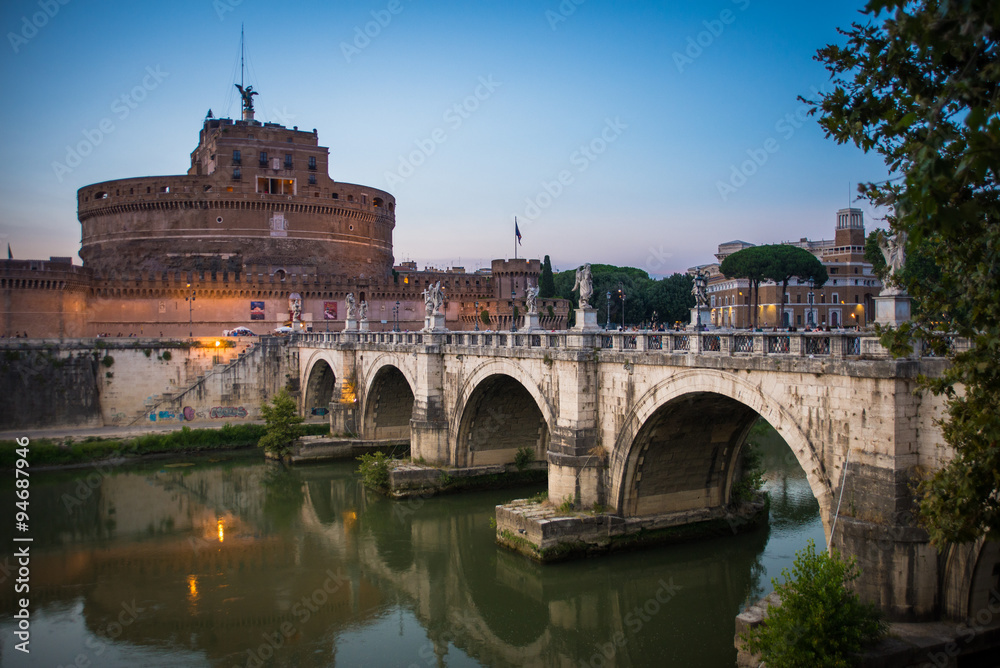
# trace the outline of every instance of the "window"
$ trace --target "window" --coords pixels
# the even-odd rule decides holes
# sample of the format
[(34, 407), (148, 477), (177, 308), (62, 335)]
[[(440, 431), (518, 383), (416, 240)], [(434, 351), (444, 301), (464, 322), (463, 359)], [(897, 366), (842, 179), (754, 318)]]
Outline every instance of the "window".
[(308, 183), (311, 185), (316, 185), (317, 181), (316, 176), (315, 174), (309, 174), (308, 179)]
[(802, 297), (801, 293), (796, 295), (796, 303), (801, 304), (802, 302)]
[(268, 162), (267, 157), (267, 152), (262, 150), (259, 154), (259, 163), (261, 167), (266, 167)]
[(839, 268), (835, 267), (831, 267), (829, 273), (832, 274), (838, 274), (839, 272)]
[(241, 168), (239, 167), (234, 167), (233, 172), (233, 180), (241, 180)]
[(286, 179), (262, 177), (257, 177), (257, 181), (256, 192), (267, 194), (296, 195), (295, 179)]
[(284, 168), (287, 169), (292, 169), (293, 162), (292, 159), (292, 154), (285, 154), (284, 164)]
[(347, 200), (349, 202), (353, 202), (354, 200), (353, 195), (348, 195)]
[(859, 304), (861, 303), (858, 294), (855, 294), (854, 297), (854, 303)]
[(332, 199), (339, 199), (339, 194), (337, 193), (332, 193), (331, 196)]
[(832, 295), (832, 299), (831, 303), (835, 303), (833, 304), (839, 303), (839, 294), (837, 293), (833, 293)]
[(314, 156), (309, 156), (308, 163), (308, 169), (311, 170), (316, 170), (317, 166), (316, 161), (316, 157)]
[(383, 205), (383, 199), (377, 197), (373, 199), (373, 205), (376, 207), (382, 207)]
[(820, 302), (821, 304), (825, 304), (826, 302), (826, 297), (825, 293), (821, 293), (820, 298)]
[(237, 149), (233, 149), (232, 164), (235, 165), (241, 165), (241, 151)]

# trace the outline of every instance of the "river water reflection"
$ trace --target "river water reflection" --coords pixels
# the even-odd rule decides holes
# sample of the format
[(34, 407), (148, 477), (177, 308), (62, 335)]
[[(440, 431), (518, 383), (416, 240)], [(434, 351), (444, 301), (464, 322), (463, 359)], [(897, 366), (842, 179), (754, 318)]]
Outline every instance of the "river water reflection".
[[(188, 465), (158, 464), (108, 472), (87, 471), (34, 474), (31, 480), (31, 655), (14, 650), (12, 575), (0, 587), (2, 666), (665, 666), (733, 666), (733, 618), (745, 601), (763, 595), (809, 537), (824, 541), (817, 506), (802, 472), (780, 439), (764, 445), (773, 508), (770, 527), (749, 534), (542, 567), (494, 546), (493, 506), (538, 491), (522, 488), (397, 503), (363, 491), (351, 462), (283, 470), (247, 457)], [(4, 509), (15, 507), (10, 478), (3, 487)], [(9, 536), (1, 537), (6, 565), (12, 564)]]

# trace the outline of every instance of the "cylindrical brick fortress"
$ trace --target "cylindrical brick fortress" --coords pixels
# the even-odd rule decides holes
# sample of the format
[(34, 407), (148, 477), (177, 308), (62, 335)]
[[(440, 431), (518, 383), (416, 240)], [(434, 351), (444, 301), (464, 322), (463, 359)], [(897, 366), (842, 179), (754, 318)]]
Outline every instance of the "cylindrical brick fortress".
[(237, 273), (249, 265), (266, 266), (275, 271), (331, 274), (371, 279), (392, 275), (392, 233), (395, 222), (395, 201), (391, 194), (367, 186), (337, 182), (328, 177), (328, 148), (318, 146), (316, 132), (304, 132), (277, 125), (225, 119), (207, 119), (187, 175), (119, 179), (86, 186), (78, 190), (78, 216), (82, 226), (81, 256), (85, 265), (108, 276), (121, 271), (159, 272), (168, 270), (223, 271)]

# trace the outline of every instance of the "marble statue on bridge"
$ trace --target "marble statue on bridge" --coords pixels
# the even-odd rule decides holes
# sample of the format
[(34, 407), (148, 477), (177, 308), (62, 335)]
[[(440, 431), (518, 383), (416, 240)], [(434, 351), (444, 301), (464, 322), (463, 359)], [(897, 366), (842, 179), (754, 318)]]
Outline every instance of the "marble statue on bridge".
[(878, 244), (886, 263), (888, 272), (881, 295), (898, 295), (905, 294), (905, 289), (896, 284), (895, 280), (901, 272), (905, 262), (905, 247), (907, 236), (905, 231), (900, 231), (892, 235), (886, 235), (880, 230), (877, 237)]
[(437, 315), (441, 313), (441, 308), (444, 302), (444, 294), (441, 288), (441, 283), (439, 280), (437, 283), (429, 285), (421, 294), (424, 296), (426, 315)]
[(359, 314), (359, 320), (364, 321), (368, 321), (368, 304), (366, 300), (362, 300), (360, 303)]
[(580, 293), (579, 304), (579, 309), (586, 309), (590, 308), (589, 300), (593, 293), (593, 287), (591, 270), (591, 266), (588, 262), (576, 269), (575, 282), (572, 291), (579, 289)]
[(528, 314), (537, 314), (537, 298), (540, 292), (540, 287), (536, 285), (537, 286), (526, 288), (526, 307)]
[(353, 293), (348, 293), (345, 298), (346, 306), (346, 320), (355, 320), (357, 314), (355, 297), (354, 297)]

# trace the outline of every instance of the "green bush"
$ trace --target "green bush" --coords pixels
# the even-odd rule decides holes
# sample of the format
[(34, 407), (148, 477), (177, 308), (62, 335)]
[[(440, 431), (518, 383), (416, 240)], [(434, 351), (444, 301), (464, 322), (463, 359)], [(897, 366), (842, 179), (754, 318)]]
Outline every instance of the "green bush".
[(758, 493), (763, 486), (764, 478), (763, 457), (757, 447), (751, 443), (747, 443), (744, 447), (742, 455), (742, 472), (739, 479), (733, 484), (730, 495), (731, 501), (751, 501), (755, 499)]
[(169, 361), (172, 359), (172, 355), (170, 351), (168, 350), (164, 351), (160, 357), (163, 361)]
[(299, 416), (295, 400), (290, 395), (284, 388), (273, 396), (270, 403), (264, 402), (261, 407), (261, 413), (265, 421), (266, 429), (264, 436), (258, 441), (258, 446), (263, 448), (265, 452), (282, 457), (286, 456), (290, 451), (292, 442), (302, 434), (299, 424), (304, 420)]
[(101, 362), (105, 367), (111, 367), (114, 363), (114, 358), (109, 354), (105, 355)]
[(365, 453), (356, 458), (360, 462), (359, 469), (363, 483), (366, 487), (380, 491), (385, 491), (389, 489), (389, 463), (392, 459), (383, 452), (375, 452), (373, 453)]
[(810, 539), (805, 549), (797, 552), (791, 575), (786, 568), (781, 572), (785, 582), (780, 584), (773, 578), (772, 583), (781, 600), (780, 607), (769, 606), (767, 621), (740, 636), (748, 651), (760, 654), (763, 661), (769, 668), (797, 668), (803, 666), (830, 668), (852, 665), (855, 654), (885, 635), (887, 626), (874, 606), (862, 603), (857, 595), (847, 589), (847, 585), (861, 575), (854, 559), (844, 562), (835, 550), (832, 555), (822, 552), (817, 554), (814, 541)]
[[(128, 439), (105, 439), (97, 437), (89, 437), (79, 444), (67, 439), (62, 444), (47, 439), (31, 440), (29, 460), (33, 466), (75, 464), (117, 456), (176, 452), (207, 451), (256, 446), (267, 430), (264, 425), (247, 423), (239, 424), (226, 423), (222, 428), (191, 429), (187, 427), (167, 433), (150, 434)], [(0, 469), (9, 469), (14, 467), (16, 460), (15, 451), (17, 447), (15, 441), (0, 441)], [(328, 433), (328, 426), (320, 424), (300, 425), (304, 435), (323, 435)]]
[(574, 511), (574, 502), (572, 497), (567, 496), (558, 507), (558, 510), (566, 515)]
[(531, 447), (524, 446), (517, 449), (514, 459), (514, 463), (518, 471), (522, 471), (535, 460), (534, 451)]

